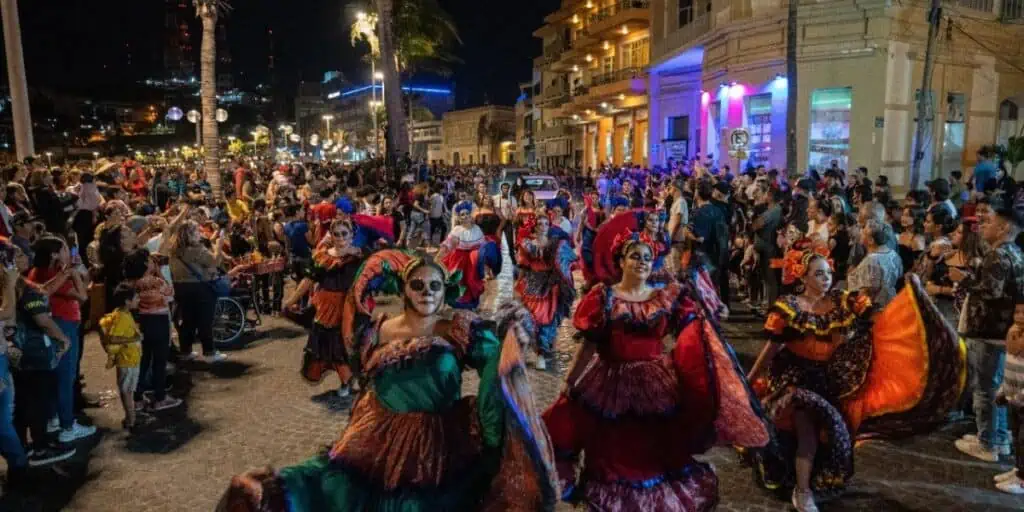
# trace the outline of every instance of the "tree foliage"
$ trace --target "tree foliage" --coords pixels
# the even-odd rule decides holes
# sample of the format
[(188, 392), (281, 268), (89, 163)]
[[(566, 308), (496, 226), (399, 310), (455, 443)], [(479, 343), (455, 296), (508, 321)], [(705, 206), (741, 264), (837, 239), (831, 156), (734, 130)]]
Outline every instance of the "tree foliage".
[[(451, 65), (462, 62), (452, 51), (453, 47), (462, 43), (453, 19), (440, 5), (437, 0), (397, 0), (392, 27), (396, 38), (396, 61), (400, 71), (411, 73), (422, 71), (431, 72), (446, 76), (451, 74)], [(350, 41), (353, 47), (365, 42), (370, 47), (369, 59), (377, 59), (380, 55), (379, 41), (375, 28), (379, 19), (376, 14), (371, 13), (356, 19), (350, 27)]]

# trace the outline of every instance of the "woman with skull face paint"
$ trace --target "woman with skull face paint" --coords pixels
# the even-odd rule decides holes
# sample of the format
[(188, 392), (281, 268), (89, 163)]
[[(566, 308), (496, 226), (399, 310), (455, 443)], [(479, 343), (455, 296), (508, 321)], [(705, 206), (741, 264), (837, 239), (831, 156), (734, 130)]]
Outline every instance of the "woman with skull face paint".
[[(235, 477), (218, 510), (276, 512), (350, 511), (354, 510), (552, 512), (558, 495), (553, 473), (554, 455), (534, 405), (519, 344), (530, 342), (530, 315), (520, 305), (509, 305), (499, 311), (494, 322), (483, 321), (471, 311), (457, 310), (449, 321), (438, 313), (462, 293), (442, 265), (406, 252), (383, 250), (368, 257), (346, 299), (343, 332), (345, 343), (366, 384), (352, 411), (348, 426), (328, 453), (279, 471), (266, 468)], [(373, 318), (372, 292), (399, 292), (404, 300), (404, 311), (396, 317)], [(463, 369), (474, 369), (480, 377), (477, 396), (462, 396)]]
[(514, 286), (516, 296), (531, 313), (538, 327), (536, 368), (543, 370), (547, 368), (547, 359), (552, 355), (555, 336), (563, 318), (568, 316), (576, 295), (571, 266), (577, 259), (566, 234), (559, 229), (552, 231), (550, 220), (545, 216), (538, 216), (533, 224), (531, 236), (521, 240), (518, 249), (519, 274)]
[(793, 487), (792, 504), (799, 512), (817, 511), (816, 496), (838, 493), (853, 474), (853, 441), (856, 434), (903, 435), (943, 423), (946, 412), (957, 403), (966, 365), (956, 333), (949, 327), (915, 275), (910, 273), (907, 287), (878, 314), (866, 295), (832, 288), (832, 271), (825, 248), (804, 238), (793, 244), (783, 260), (783, 283), (797, 285), (800, 293), (779, 298), (769, 311), (764, 327), (770, 339), (748, 375), (761, 395), (765, 410), (774, 424), (771, 441), (764, 449), (748, 452), (758, 483), (768, 488)]
[[(768, 440), (767, 430), (730, 349), (720, 338), (694, 287), (672, 280), (660, 289), (650, 284), (656, 250), (643, 234), (627, 230), (620, 232), (611, 246), (601, 244), (602, 233), (598, 233), (597, 258), (613, 254), (616, 268), (611, 285), (602, 282), (594, 286), (577, 307), (572, 321), (585, 339), (568, 374), (564, 392), (542, 416), (554, 443), (564, 500), (582, 502), (592, 510), (654, 510), (666, 512), (696, 512), (713, 510), (718, 502), (718, 483), (712, 466), (693, 459), (716, 443), (762, 447)], [(664, 354), (664, 337), (678, 334), (676, 345), (669, 354)], [(578, 477), (575, 470), (581, 455), (585, 465)], [(614, 219), (601, 230), (618, 228)]]
[(282, 309), (286, 312), (311, 290), (310, 304), (314, 309), (314, 317), (303, 356), (301, 374), (310, 383), (320, 383), (329, 371), (336, 372), (341, 382), (338, 395), (344, 397), (349, 395), (353, 373), (349, 365), (348, 356), (340, 337), (343, 303), (363, 258), (363, 251), (353, 245), (354, 227), (349, 221), (339, 219), (331, 223), (330, 229), (313, 254), (312, 261), (306, 275), (294, 292), (284, 303)]
[(464, 201), (457, 204), (454, 209), (458, 223), (442, 244), (437, 254), (437, 259), (454, 275), (460, 275), (460, 283), (465, 290), (452, 307), (472, 310), (476, 309), (485, 287), (486, 268), (490, 268), (495, 274), (500, 273), (500, 254), (493, 250), (484, 250), (489, 245), (495, 244), (487, 239), (479, 226), (475, 224), (472, 215), (472, 203)]

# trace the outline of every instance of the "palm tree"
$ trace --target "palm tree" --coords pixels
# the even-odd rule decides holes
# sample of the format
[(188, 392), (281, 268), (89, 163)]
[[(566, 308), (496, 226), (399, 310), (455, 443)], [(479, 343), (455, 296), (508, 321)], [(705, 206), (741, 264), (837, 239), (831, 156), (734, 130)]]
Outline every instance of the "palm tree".
[(19, 161), (23, 161), (27, 157), (34, 155), (35, 151), (23, 54), (17, 0), (1, 0), (0, 5), (0, 15), (3, 19), (3, 28), (9, 86), (12, 99), (12, 112), (15, 135), (16, 153)]
[(451, 44), (460, 41), (453, 21), (436, 0), (374, 0), (376, 14), (360, 14), (351, 27), (351, 41), (354, 46), (364, 40), (370, 47), (369, 59), (375, 64), (377, 56), (383, 56), (382, 63), (385, 89), (384, 100), (388, 121), (387, 142), (389, 159), (408, 153), (409, 147), (406, 119), (402, 106), (401, 74), (408, 71), (425, 70), (444, 75), (450, 74), (449, 64), (460, 61), (447, 50)]
[(787, 37), (786, 56), (788, 88), (787, 94), (786, 143), (785, 151), (787, 172), (789, 176), (799, 175), (797, 151), (797, 123), (798, 97), (797, 32), (798, 10), (799, 0), (789, 0), (787, 15)]
[(202, 123), (202, 136), (204, 151), (203, 167), (215, 198), (222, 198), (222, 177), (220, 167), (218, 126), (216, 118), (217, 101), (216, 80), (216, 28), (218, 16), (230, 10), (229, 0), (193, 0), (197, 16), (202, 20), (201, 67), (200, 88)]

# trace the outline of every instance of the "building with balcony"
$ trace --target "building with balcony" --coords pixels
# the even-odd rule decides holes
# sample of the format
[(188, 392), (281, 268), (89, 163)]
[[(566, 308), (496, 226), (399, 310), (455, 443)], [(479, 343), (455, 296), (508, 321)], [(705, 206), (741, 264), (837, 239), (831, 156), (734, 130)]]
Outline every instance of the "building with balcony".
[(529, 82), (520, 84), (521, 93), (515, 106), (516, 124), (516, 139), (517, 156), (516, 161), (523, 165), (533, 167), (538, 165), (535, 145), (537, 128), (540, 122), (541, 112), (537, 104), (540, 88), (540, 74), (535, 72), (533, 79)]
[(442, 121), (442, 151), (445, 162), (456, 166), (506, 164), (516, 162), (515, 146), (516, 124), (516, 116), (514, 107), (486, 105), (485, 106), (454, 111), (444, 114)]
[[(649, 70), (651, 163), (658, 164), (699, 155), (736, 168), (751, 165), (785, 168), (786, 106), (791, 89), (786, 73), (786, 27), (788, 3), (784, 0), (652, 0), (652, 52)], [(797, 26), (797, 152), (800, 169), (828, 167), (834, 159), (843, 168), (867, 167), (871, 172), (884, 174), (898, 191), (908, 186), (917, 119), (917, 100), (921, 86), (928, 29), (928, 4), (922, 0), (903, 0), (895, 3), (884, 0), (799, 0)], [(1024, 98), (1024, 73), (1020, 72), (1024, 26), (1014, 23), (1024, 15), (1022, 0), (955, 0), (943, 6), (931, 92), (934, 102), (934, 135), (923, 156), (920, 182), (972, 166), (980, 146), (1001, 142), (1018, 129), (1017, 107)], [(745, 128), (751, 136), (746, 160), (730, 156), (729, 134), (736, 128)]]
[(535, 74), (540, 80), (540, 93), (536, 101), (539, 112), (539, 124), (535, 130), (536, 160), (542, 168), (573, 166), (593, 169), (605, 164), (622, 165), (634, 163), (646, 166), (648, 159), (647, 67), (650, 61), (651, 0), (563, 0), (560, 9), (545, 17), (545, 24), (534, 32), (534, 36), (543, 40), (543, 54), (534, 60)]

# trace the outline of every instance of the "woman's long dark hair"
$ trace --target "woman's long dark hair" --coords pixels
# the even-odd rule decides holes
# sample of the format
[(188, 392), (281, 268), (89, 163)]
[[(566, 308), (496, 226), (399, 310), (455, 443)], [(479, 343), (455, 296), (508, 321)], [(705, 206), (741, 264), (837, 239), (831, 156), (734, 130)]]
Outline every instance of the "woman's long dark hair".
[(45, 236), (33, 243), (32, 248), (34, 255), (32, 266), (41, 269), (46, 269), (50, 267), (58, 254), (65, 244), (63, 240), (54, 236)]
[(124, 279), (124, 273), (123, 266), (126, 255), (122, 247), (122, 224), (107, 226), (100, 234), (99, 258), (102, 266), (101, 273), (109, 297), (113, 291)]

